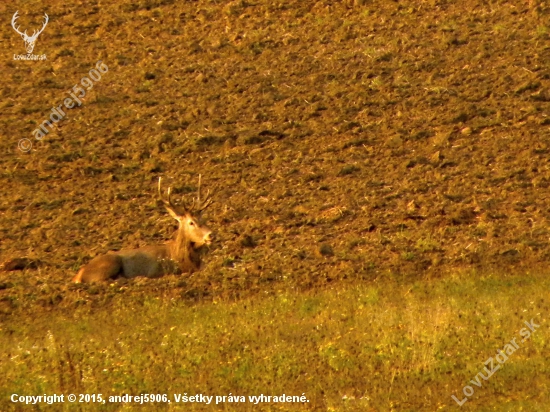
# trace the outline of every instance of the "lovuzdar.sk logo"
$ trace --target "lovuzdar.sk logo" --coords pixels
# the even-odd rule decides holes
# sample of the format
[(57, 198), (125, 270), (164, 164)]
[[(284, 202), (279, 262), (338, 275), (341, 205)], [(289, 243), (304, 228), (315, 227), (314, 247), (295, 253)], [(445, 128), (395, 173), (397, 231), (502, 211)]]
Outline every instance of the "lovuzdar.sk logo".
[(16, 11), (12, 18), (12, 26), (15, 31), (22, 37), (24, 41), (27, 54), (18, 55), (14, 54), (14, 60), (46, 60), (46, 54), (38, 55), (32, 54), (38, 37), (43, 31), (48, 23), (49, 19), (47, 14), (44, 15), (44, 22), (42, 28), (39, 30), (34, 30), (31, 36), (27, 35), (27, 29), (22, 33), (16, 25), (16, 21), (18, 17), (18, 11)]

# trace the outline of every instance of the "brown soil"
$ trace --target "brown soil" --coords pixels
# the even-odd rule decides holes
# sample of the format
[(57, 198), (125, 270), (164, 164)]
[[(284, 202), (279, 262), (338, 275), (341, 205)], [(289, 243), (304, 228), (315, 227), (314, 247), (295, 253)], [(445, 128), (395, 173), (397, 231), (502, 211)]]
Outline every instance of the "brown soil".
[[(0, 64), (2, 75), (0, 186), (0, 259), (16, 267), (37, 266), (0, 274), (6, 310), (12, 296), (24, 294), (28, 287), (40, 284), (45, 302), (57, 302), (75, 295), (67, 284), (80, 265), (106, 250), (163, 242), (175, 227), (155, 199), (157, 178), (162, 175), (180, 196), (194, 191), (198, 173), (202, 173), (205, 186), (216, 188), (214, 204), (207, 215), (208, 225), (216, 232), (217, 240), (205, 258), (206, 269), (190, 277), (128, 282), (123, 289), (193, 296), (239, 295), (290, 287), (320, 287), (342, 281), (369, 281), (380, 276), (425, 277), (462, 269), (514, 271), (545, 267), (550, 260), (549, 237), (550, 70), (549, 7), (546, 1), (340, 1), (195, 1), (151, 0), (129, 3), (88, 1), (73, 5), (51, 0), (42, 8), (20, 8), (20, 27), (39, 28), (45, 11), (51, 20), (37, 41), (34, 53), (48, 55), (45, 61), (13, 61), (13, 54), (24, 53), (23, 41), (8, 24), (0, 28), (4, 42)], [(31, 134), (100, 59), (110, 68), (82, 100), (82, 106), (72, 109), (40, 143)], [(16, 147), (20, 138), (32, 139), (33, 149), (25, 154)], [(5, 17), (14, 11), (3, 3), (0, 10)], [(108, 286), (87, 288), (100, 294)]]

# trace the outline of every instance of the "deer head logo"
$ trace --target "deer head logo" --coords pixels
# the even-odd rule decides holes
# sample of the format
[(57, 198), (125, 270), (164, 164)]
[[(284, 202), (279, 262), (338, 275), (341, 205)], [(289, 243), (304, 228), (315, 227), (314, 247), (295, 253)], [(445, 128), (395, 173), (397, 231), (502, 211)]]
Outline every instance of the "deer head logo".
[(18, 17), (18, 11), (16, 11), (12, 19), (12, 26), (17, 33), (22, 37), (25, 43), (25, 46), (28, 54), (32, 54), (37, 38), (42, 32), (46, 26), (49, 20), (48, 14), (45, 14), (44, 21), (42, 28), (38, 32), (34, 29), (32, 37), (27, 35), (26, 30), (22, 33), (16, 25), (16, 21)]

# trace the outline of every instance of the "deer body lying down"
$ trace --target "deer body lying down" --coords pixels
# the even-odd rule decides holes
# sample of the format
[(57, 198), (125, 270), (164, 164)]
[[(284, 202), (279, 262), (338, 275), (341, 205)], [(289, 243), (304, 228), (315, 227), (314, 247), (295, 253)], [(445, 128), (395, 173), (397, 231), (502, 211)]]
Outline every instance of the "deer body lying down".
[(171, 273), (186, 272), (191, 273), (199, 270), (201, 265), (200, 250), (203, 246), (211, 244), (211, 231), (206, 227), (200, 225), (195, 215), (199, 216), (202, 211), (212, 203), (207, 194), (205, 201), (200, 200), (200, 174), (199, 176), (198, 196), (189, 208), (183, 207), (179, 208), (173, 205), (170, 198), (171, 188), (168, 189), (168, 200), (163, 199), (160, 187), (161, 179), (158, 186), (159, 196), (171, 216), (178, 221), (179, 226), (174, 239), (163, 245), (146, 246), (136, 249), (126, 249), (97, 256), (81, 269), (73, 279), (74, 283), (103, 281), (118, 277), (133, 278), (137, 276), (158, 277)]

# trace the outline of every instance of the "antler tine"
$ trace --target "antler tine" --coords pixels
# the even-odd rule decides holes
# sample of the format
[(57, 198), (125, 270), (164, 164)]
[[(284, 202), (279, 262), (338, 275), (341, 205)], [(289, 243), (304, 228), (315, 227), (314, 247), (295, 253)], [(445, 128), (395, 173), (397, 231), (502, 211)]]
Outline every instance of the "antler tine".
[(213, 199), (209, 198), (208, 197), (200, 207), (198, 210), (200, 212), (204, 211), (211, 203), (212, 205)]
[(195, 211), (200, 212), (200, 208), (201, 202), (200, 197), (201, 199), (200, 191), (201, 193), (201, 174), (199, 174), (199, 181), (198, 185), (197, 198), (193, 198), (191, 204), (189, 208), (190, 211)]
[[(201, 212), (207, 208), (212, 202), (212, 198), (209, 198), (210, 194), (210, 188), (207, 192), (205, 200), (201, 200), (201, 174), (199, 174), (198, 192), (197, 195), (197, 212)], [(193, 201), (193, 206), (195, 203), (195, 201)]]
[(18, 11), (16, 11), (12, 18), (12, 26), (17, 33), (21, 35), (27, 34), (26, 33), (26, 29), (24, 34), (19, 31), (19, 27), (16, 27), (16, 21), (19, 17), (18, 15)]
[(174, 206), (171, 200), (171, 187), (169, 187), (167, 191), (168, 197), (167, 201), (164, 197), (163, 197), (161, 189), (161, 183), (162, 177), (159, 177), (158, 184), (158, 191), (159, 197), (162, 201), (167, 207), (174, 208)]
[(201, 176), (199, 173), (199, 179), (198, 192), (197, 199), (193, 198), (191, 204), (189, 208), (191, 211), (195, 210), (195, 206), (198, 205), (196, 206), (200, 205), (200, 190), (201, 180)]
[(198, 190), (197, 197), (197, 201), (200, 207), (201, 197), (201, 179), (202, 175), (200, 174), (199, 173)]
[[(199, 174), (199, 181), (197, 197), (192, 199), (192, 204), (188, 207), (184, 205), (181, 206), (185, 211), (190, 212), (195, 211), (199, 213), (208, 207), (212, 203), (212, 199), (210, 197), (210, 190), (208, 190), (206, 196), (204, 200), (201, 199), (201, 177)], [(172, 189), (170, 186), (167, 191), (167, 198), (166, 200), (162, 194), (161, 185), (162, 178), (159, 176), (158, 187), (158, 193), (159, 197), (167, 208), (174, 210), (176, 207), (172, 202), (171, 197)]]
[(37, 36), (41, 33), (42, 33), (46, 26), (49, 21), (49, 17), (45, 12), (45, 16), (44, 20), (45, 20), (42, 27), (39, 31), (37, 35)]
[(49, 20), (49, 18), (47, 14), (45, 12), (44, 22), (42, 28), (37, 31), (36, 28), (34, 31), (33, 29), (33, 34), (31, 37), (31, 39), (36, 39), (44, 30)]

